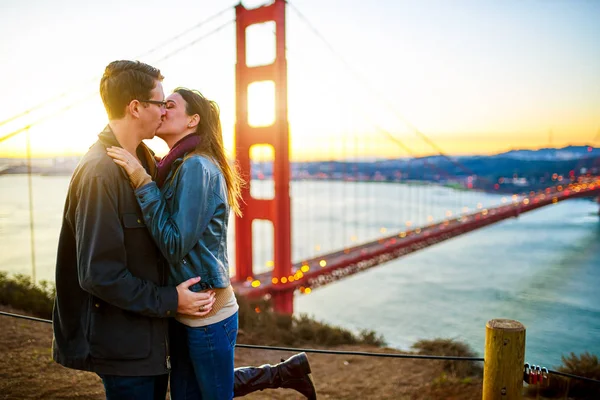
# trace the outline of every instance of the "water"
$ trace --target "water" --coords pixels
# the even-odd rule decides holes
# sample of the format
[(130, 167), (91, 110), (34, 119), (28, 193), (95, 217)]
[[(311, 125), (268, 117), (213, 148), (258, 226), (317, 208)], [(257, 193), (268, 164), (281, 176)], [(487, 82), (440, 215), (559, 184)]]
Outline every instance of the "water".
[[(294, 312), (308, 314), (319, 320), (354, 330), (370, 329), (382, 334), (390, 346), (407, 350), (418, 339), (442, 337), (465, 341), (482, 357), (486, 322), (495, 318), (519, 319), (527, 328), (526, 361), (554, 368), (559, 365), (563, 354), (589, 352), (600, 354), (600, 237), (600, 225), (597, 204), (586, 200), (574, 200), (542, 209), (459, 237), (315, 290), (309, 295), (297, 295)], [(294, 255), (295, 261), (369, 240), (404, 229), (408, 220), (415, 226), (425, 224), (429, 215), (434, 221), (442, 218), (450, 211), (454, 216), (466, 206), (490, 207), (507, 199), (491, 194), (458, 192), (446, 188), (374, 183), (349, 184), (307, 181), (292, 184)], [(26, 176), (0, 176), (0, 271), (31, 274), (29, 211)], [(36, 267), (38, 279), (53, 280), (57, 240), (69, 178), (33, 176)], [(255, 272), (268, 269), (272, 258), (272, 231), (267, 224), (255, 223)], [(271, 197), (273, 187), (268, 181), (253, 184), (254, 196)], [(230, 244), (230, 259), (234, 260), (234, 246)], [(229, 240), (233, 244), (233, 228)]]

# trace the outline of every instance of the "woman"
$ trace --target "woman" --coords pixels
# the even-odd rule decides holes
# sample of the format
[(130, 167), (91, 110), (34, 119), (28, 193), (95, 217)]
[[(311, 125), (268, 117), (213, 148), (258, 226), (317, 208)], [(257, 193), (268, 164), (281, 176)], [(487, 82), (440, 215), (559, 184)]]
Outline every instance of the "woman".
[(227, 255), (227, 225), (231, 209), (240, 216), (240, 187), (243, 183), (236, 170), (229, 166), (224, 150), (218, 105), (204, 97), (200, 92), (178, 87), (166, 100), (166, 115), (156, 135), (166, 142), (171, 151), (159, 162), (154, 183), (136, 158), (122, 148), (110, 147), (108, 153), (128, 174), (148, 228), (170, 265), (170, 284), (174, 285), (200, 275), (201, 281), (189, 289), (197, 291), (206, 290), (214, 292), (214, 302), (209, 313), (202, 317), (177, 316), (173, 322), (170, 337), (172, 358), (171, 393), (173, 399), (225, 399), (267, 388), (285, 387), (297, 390), (309, 398), (316, 398), (306, 354), (301, 353), (278, 365), (234, 369), (234, 350), (238, 327), (238, 305), (230, 282)]

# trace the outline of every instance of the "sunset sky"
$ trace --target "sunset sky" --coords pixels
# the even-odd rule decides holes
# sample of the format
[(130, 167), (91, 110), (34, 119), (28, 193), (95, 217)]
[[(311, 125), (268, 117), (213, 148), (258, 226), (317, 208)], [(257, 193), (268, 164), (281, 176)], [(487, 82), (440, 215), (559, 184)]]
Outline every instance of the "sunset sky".
[[(339, 0), (290, 0), (311, 25), (290, 6), (287, 11), (289, 102), (292, 158), (296, 160), (398, 157), (438, 153), (414, 131), (425, 135), (448, 154), (491, 154), (517, 148), (561, 147), (570, 144), (600, 144), (600, 0), (382, 0), (351, 3)], [(56, 0), (0, 0), (0, 73), (3, 82), (0, 103), (0, 122), (58, 95), (68, 93), (42, 109), (0, 127), (0, 138), (42, 118), (30, 130), (33, 156), (85, 153), (107, 121), (97, 90), (104, 67), (114, 59), (138, 59), (160, 68), (165, 76), (165, 94), (180, 85), (198, 89), (220, 104), (227, 150), (233, 150), (235, 38), (234, 3), (213, 0), (199, 1), (110, 0), (96, 1)], [(273, 25), (261, 25), (248, 30), (249, 63), (268, 63), (273, 51)], [(259, 84), (250, 105), (250, 122), (267, 123), (274, 104)], [(0, 143), (0, 157), (24, 156), (27, 136), (23, 133)], [(167, 41), (229, 6), (229, 10), (211, 22), (176, 39)], [(149, 143), (160, 155), (167, 150), (157, 139)], [(243, 2), (249, 8), (265, 3), (256, 0)], [(222, 26), (217, 33), (196, 41)], [(58, 111), (75, 103), (66, 113)], [(325, 44), (313, 29), (327, 40)]]

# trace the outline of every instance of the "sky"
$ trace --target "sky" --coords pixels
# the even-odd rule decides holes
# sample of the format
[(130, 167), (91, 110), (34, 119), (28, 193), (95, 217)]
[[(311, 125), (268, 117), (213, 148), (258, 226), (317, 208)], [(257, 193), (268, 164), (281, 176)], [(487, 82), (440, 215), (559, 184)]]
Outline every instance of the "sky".
[[(519, 148), (561, 147), (571, 144), (600, 144), (600, 0), (386, 0), (349, 2), (338, 0), (291, 0), (287, 12), (287, 41), (290, 147), (292, 160), (390, 158), (432, 154), (492, 154)], [(162, 69), (166, 94), (179, 85), (195, 88), (220, 104), (225, 144), (230, 155), (234, 150), (235, 92), (235, 4), (224, 1), (78, 0), (0, 0), (0, 72), (3, 95), (0, 99), (0, 123), (60, 94), (58, 99), (0, 127), (0, 138), (31, 123), (31, 129), (0, 143), (0, 157), (21, 157), (26, 153), (28, 133), (33, 157), (83, 154), (107, 122), (97, 89), (104, 67), (114, 59), (138, 59)], [(248, 63), (253, 65), (271, 63), (274, 52), (274, 26), (270, 23), (248, 28)], [(263, 82), (251, 87), (249, 123), (259, 125), (272, 122), (273, 86)], [(147, 143), (161, 155), (168, 149), (156, 138)], [(256, 160), (270, 158), (270, 150), (260, 147), (253, 153)], [(242, 2), (249, 9), (265, 3), (254, 0)], [(218, 17), (200, 26), (201, 22), (222, 11)]]

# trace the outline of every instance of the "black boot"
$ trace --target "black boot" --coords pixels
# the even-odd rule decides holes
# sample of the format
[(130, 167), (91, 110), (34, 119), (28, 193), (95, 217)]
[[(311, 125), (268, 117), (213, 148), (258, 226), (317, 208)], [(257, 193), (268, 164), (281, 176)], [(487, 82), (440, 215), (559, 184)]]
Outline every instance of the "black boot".
[(295, 355), (280, 363), (275, 365), (270, 365), (266, 364), (259, 367), (244, 367), (235, 369), (234, 378), (234, 397), (240, 397), (255, 391), (265, 389), (288, 388), (296, 390), (311, 400), (316, 400), (316, 390), (310, 374), (311, 370), (306, 354), (304, 352)]

